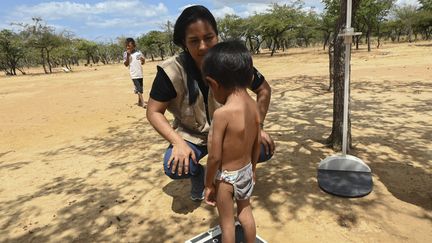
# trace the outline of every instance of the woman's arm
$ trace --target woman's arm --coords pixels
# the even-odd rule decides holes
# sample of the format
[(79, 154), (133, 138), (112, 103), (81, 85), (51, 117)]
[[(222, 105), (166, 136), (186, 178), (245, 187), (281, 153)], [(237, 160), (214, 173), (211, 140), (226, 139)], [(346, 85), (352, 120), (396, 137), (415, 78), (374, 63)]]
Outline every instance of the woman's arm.
[(252, 91), (257, 95), (257, 102), (260, 116), (261, 132), (261, 141), (263, 144), (265, 148), (266, 152), (266, 154), (272, 154), (274, 151), (275, 147), (274, 142), (268, 134), (264, 131), (263, 126), (266, 115), (269, 107), (271, 95), (271, 89), (269, 85), (265, 79), (260, 86), (256, 89)]
[(260, 117), (260, 123), (263, 124), (269, 107), (271, 96), (271, 89), (268, 83), (264, 80), (260, 86), (256, 89), (252, 91), (257, 95), (257, 101)]
[(193, 151), (187, 144), (180, 135), (177, 134), (168, 121), (164, 115), (165, 112), (168, 106), (169, 102), (160, 102), (153, 99), (149, 98), (147, 106), (146, 116), (151, 125), (154, 127), (157, 132), (173, 145), (171, 157), (168, 161), (173, 161), (168, 166), (172, 165), (171, 168), (172, 173), (174, 173), (178, 166), (178, 175), (181, 176), (183, 171), (187, 175), (189, 172), (189, 157), (197, 164), (195, 155)]

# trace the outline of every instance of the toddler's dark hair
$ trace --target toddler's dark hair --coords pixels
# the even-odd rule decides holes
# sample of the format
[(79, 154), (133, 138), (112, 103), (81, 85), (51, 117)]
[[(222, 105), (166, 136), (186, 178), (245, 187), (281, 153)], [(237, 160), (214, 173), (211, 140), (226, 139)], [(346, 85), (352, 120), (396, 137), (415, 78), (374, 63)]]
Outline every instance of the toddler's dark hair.
[(125, 43), (126, 45), (130, 43), (134, 44), (135, 46), (135, 40), (132, 38), (126, 38)]
[(174, 26), (173, 41), (176, 45), (184, 49), (185, 49), (185, 40), (186, 30), (189, 25), (196, 22), (196, 21), (201, 20), (208, 22), (212, 27), (217, 36), (218, 34), (217, 25), (214, 17), (209, 10), (205, 7), (201, 5), (194, 5), (184, 9), (180, 16), (178, 17)]
[(204, 77), (209, 76), (215, 80), (223, 87), (227, 89), (246, 88), (250, 86), (253, 75), (253, 64), (251, 55), (247, 48), (240, 41), (229, 41), (220, 43), (212, 47), (207, 53), (204, 58), (202, 69), (202, 73)]

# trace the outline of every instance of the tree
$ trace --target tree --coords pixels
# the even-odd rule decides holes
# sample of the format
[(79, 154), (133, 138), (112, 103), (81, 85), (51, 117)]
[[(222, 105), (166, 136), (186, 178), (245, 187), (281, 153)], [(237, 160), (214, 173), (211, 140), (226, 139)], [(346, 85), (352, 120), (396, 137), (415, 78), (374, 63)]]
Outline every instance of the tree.
[(60, 42), (61, 40), (61, 45), (57, 48), (55, 50), (52, 54), (52, 58), (53, 62), (56, 66), (60, 66), (68, 68), (69, 70), (73, 70), (71, 66), (73, 63), (72, 59), (76, 52), (74, 50), (72, 44), (72, 39), (69, 38), (65, 36), (62, 36)]
[(249, 43), (249, 50), (253, 53), (259, 54), (261, 45), (264, 42), (265, 38), (264, 31), (262, 30), (260, 25), (262, 20), (265, 17), (262, 15), (255, 15), (248, 17), (244, 22), (245, 34), (246, 42)]
[(323, 50), (325, 50), (326, 46), (329, 42), (334, 30), (338, 16), (339, 6), (335, 3), (338, 3), (338, 1), (332, 1), (326, 0), (325, 2), (324, 0), (325, 6), (324, 11), (322, 15), (321, 16), (321, 20), (320, 24), (318, 28), (323, 32)]
[[(342, 137), (343, 115), (344, 81), (344, 76), (345, 72), (350, 72), (350, 70), (344, 70), (345, 58), (351, 58), (350, 56), (346, 56), (344, 52), (344, 40), (336, 35), (334, 35), (333, 41), (334, 45), (333, 68), (333, 73), (332, 78), (334, 87), (333, 108), (333, 120), (331, 133), (326, 140), (327, 144), (335, 149), (341, 150), (342, 144)], [(346, 8), (347, 6), (346, 1), (341, 1), (339, 15), (339, 17), (336, 24), (334, 33), (342, 33), (345, 27), (346, 19)], [(347, 148), (347, 152), (352, 145), (351, 132), (351, 122), (350, 115), (348, 115)], [(360, 3), (360, 0), (354, 0), (352, 3), (352, 15), (354, 17)]]
[[(45, 74), (52, 73), (52, 69), (51, 54), (52, 50), (60, 46), (61, 44), (61, 38), (55, 34), (53, 27), (48, 26), (43, 22), (41, 18), (33, 17), (33, 24), (19, 24), (25, 28), (23, 32), (28, 45), (39, 50), (41, 57), (42, 64)], [(48, 69), (47, 71), (46, 65), (48, 65)]]
[(119, 62), (122, 60), (123, 56), (123, 46), (118, 43), (110, 42), (112, 43), (97, 43), (96, 54), (98, 58), (104, 65), (107, 64)]
[[(20, 33), (22, 33), (27, 45), (40, 51), (41, 62), (46, 74), (52, 73), (52, 66), (51, 53), (54, 49), (59, 47), (61, 44), (61, 36), (56, 34), (53, 27), (48, 26), (43, 22), (41, 18), (33, 17), (33, 24), (16, 24), (23, 27), (25, 29)], [(46, 66), (48, 65), (48, 71)]]
[(163, 31), (166, 36), (167, 45), (170, 52), (171, 56), (175, 55), (175, 54), (178, 50), (178, 49), (175, 45), (173, 39), (173, 31), (174, 27), (172, 23), (168, 20), (166, 24), (164, 25), (163, 26)]
[(408, 41), (411, 42), (413, 41), (412, 37), (414, 29), (414, 25), (416, 21), (416, 16), (417, 10), (415, 6), (411, 5), (404, 5), (406, 6), (396, 7), (394, 11), (396, 18), (400, 20), (404, 29), (404, 30), (408, 35)]
[(380, 29), (381, 25), (388, 13), (391, 7), (395, 0), (362, 0), (361, 2), (356, 16), (359, 23), (363, 23), (366, 28), (366, 39), (368, 46), (368, 51), (371, 52), (371, 43), (370, 38), (373, 30), (377, 30), (378, 40), (377, 49), (380, 45)]
[(285, 32), (298, 26), (299, 12), (298, 12), (301, 6), (299, 2), (295, 2), (291, 5), (283, 4), (285, 5), (273, 4), (271, 9), (267, 14), (263, 14), (262, 21), (260, 26), (265, 36), (269, 38), (269, 42), (271, 42), (272, 46), (271, 56), (273, 56), (277, 48), (279, 48), (281, 38)]
[(329, 84), (328, 91), (332, 91), (333, 89), (334, 75), (334, 49), (335, 39), (338, 33), (334, 31), (339, 31), (339, 28), (336, 27), (338, 23), (339, 20), (340, 22), (340, 13), (341, 5), (340, 1), (324, 0), (325, 10), (325, 17), (327, 22), (326, 24), (329, 29), (327, 30), (329, 34), (329, 36), (328, 36), (330, 40), (328, 44), (329, 44), (328, 52), (329, 60)]
[(218, 24), (217, 24), (219, 32), (219, 35), (223, 41), (232, 40), (240, 40), (245, 36), (245, 32), (246, 32), (244, 20), (239, 17), (240, 16), (234, 15), (229, 15), (229, 14), (222, 18), (217, 20)]
[(146, 53), (150, 53), (152, 60), (153, 61), (154, 61), (154, 57), (155, 51), (158, 51), (161, 58), (164, 60), (166, 46), (169, 41), (169, 37), (168, 37), (167, 33), (160, 31), (151, 31), (146, 34), (138, 38), (138, 43), (145, 49)]
[(424, 37), (424, 39), (429, 40), (432, 36), (432, 0), (420, 0), (421, 6), (418, 11), (417, 14), (415, 22), (415, 28), (420, 32), (421, 32)]
[(418, 0), (418, 1), (420, 4), (421, 5), (420, 10), (427, 10), (432, 11), (432, 0)]
[(298, 21), (299, 21), (297, 28), (294, 29), (295, 33), (295, 37), (297, 41), (297, 43), (301, 46), (306, 45), (304, 46), (309, 47), (312, 42), (314, 42), (319, 39), (323, 35), (321, 30), (320, 25), (321, 22), (318, 14), (313, 11), (309, 11), (307, 12), (300, 12)]
[(21, 36), (9, 30), (4, 29), (0, 33), (0, 70), (2, 70), (8, 75), (17, 75), (16, 70), (19, 70), (21, 73), (26, 74), (22, 69), (23, 62), (22, 64), (21, 60), (26, 56), (26, 48), (23, 40)]
[(79, 39), (77, 44), (78, 50), (82, 53), (86, 60), (86, 65), (90, 65), (90, 61), (94, 62), (92, 63), (94, 64), (98, 62), (99, 60), (99, 58), (97, 56), (97, 51), (98, 47), (97, 43), (83, 39)]

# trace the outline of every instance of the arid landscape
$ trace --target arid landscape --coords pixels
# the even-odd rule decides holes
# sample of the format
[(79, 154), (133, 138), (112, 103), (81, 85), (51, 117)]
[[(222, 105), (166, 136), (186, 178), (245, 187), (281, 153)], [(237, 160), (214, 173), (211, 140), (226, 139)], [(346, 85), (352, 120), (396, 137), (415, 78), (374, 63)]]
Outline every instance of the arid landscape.
[[(189, 199), (189, 180), (173, 181), (164, 175), (162, 167), (163, 154), (168, 144), (150, 125), (146, 119), (144, 109), (135, 105), (136, 101), (128, 71), (122, 64), (117, 65), (79, 66), (69, 73), (58, 71), (50, 75), (43, 74), (42, 68), (28, 70), (29, 74), (15, 77), (0, 75), (0, 193), (0, 242), (182, 242), (218, 224), (216, 209), (203, 203), (193, 202)], [(362, 198), (349, 199), (332, 196), (320, 190), (316, 180), (318, 162), (335, 152), (321, 143), (331, 132), (333, 94), (328, 91), (328, 54), (320, 47), (301, 49), (289, 49), (272, 57), (267, 53), (254, 56), (254, 64), (272, 86), (272, 100), (264, 128), (274, 139), (277, 147), (273, 159), (258, 166), (256, 187), (252, 199), (258, 234), (269, 242), (432, 242), (432, 42), (417, 43), (385, 44), (369, 53), (366, 47), (354, 51), (352, 58), (351, 101), (352, 136), (354, 148), (351, 153), (366, 162), (372, 169), (374, 185), (372, 193)], [(143, 66), (145, 75), (144, 95), (146, 99), (156, 71), (157, 62), (148, 62)]]

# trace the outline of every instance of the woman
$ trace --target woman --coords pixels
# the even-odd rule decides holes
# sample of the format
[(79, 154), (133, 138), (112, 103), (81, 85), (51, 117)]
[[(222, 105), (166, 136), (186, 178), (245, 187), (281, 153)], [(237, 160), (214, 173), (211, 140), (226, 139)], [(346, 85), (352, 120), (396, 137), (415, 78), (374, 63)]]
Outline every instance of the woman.
[[(218, 43), (218, 33), (215, 19), (208, 9), (198, 4), (185, 9), (175, 22), (173, 38), (174, 43), (182, 48), (183, 52), (165, 61), (157, 67), (157, 73), (150, 92), (150, 96), (147, 107), (147, 118), (150, 123), (170, 144), (164, 155), (164, 170), (166, 175), (173, 179), (191, 178), (191, 200), (202, 200), (204, 187), (204, 168), (199, 164), (199, 160), (207, 154), (207, 138), (213, 112), (220, 106), (215, 100), (211, 91), (201, 76), (201, 62), (209, 49)], [(257, 102), (259, 107), (262, 125), (269, 106), (271, 91), (270, 87), (261, 74), (255, 68), (254, 79), (250, 87), (253, 92), (257, 94)], [(261, 135), (262, 141), (260, 161), (266, 161), (272, 157), (274, 150), (274, 142), (263, 129)], [(164, 114), (167, 109), (175, 117), (173, 126), (170, 125)]]

